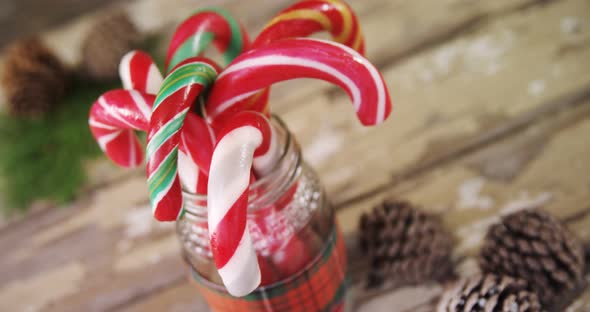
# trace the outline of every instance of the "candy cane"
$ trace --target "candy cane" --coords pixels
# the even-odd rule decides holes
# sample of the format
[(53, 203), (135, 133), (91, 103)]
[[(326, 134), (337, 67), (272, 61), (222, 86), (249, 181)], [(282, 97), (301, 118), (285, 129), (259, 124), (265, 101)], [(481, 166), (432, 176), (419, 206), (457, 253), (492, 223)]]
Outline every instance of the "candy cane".
[[(192, 193), (205, 194), (208, 169), (213, 148), (214, 140), (210, 129), (202, 118), (193, 113), (189, 113), (187, 116), (188, 125), (185, 124), (181, 133), (181, 143), (179, 149), (178, 159), (179, 175), (181, 182), (187, 191)], [(120, 75), (123, 85), (127, 89), (135, 89), (150, 94), (156, 94), (159, 90), (162, 84), (163, 80), (162, 76), (154, 61), (147, 53), (140, 51), (130, 51), (122, 59), (119, 68)], [(150, 104), (150, 115), (153, 102), (153, 100)], [(149, 117), (145, 122), (149, 125)], [(147, 132), (148, 128), (146, 127), (143, 131)]]
[(209, 97), (207, 108), (207, 117), (210, 122), (221, 122), (241, 109), (234, 104), (262, 89), (270, 86), (275, 83), (297, 78), (315, 78), (334, 83), (344, 89), (350, 96), (358, 118), (365, 125), (374, 125), (383, 122), (389, 115), (391, 111), (391, 103), (386, 85), (379, 71), (367, 60), (357, 52), (350, 48), (338, 43), (314, 39), (302, 38), (298, 39), (287, 39), (271, 43), (263, 47), (249, 51), (235, 59), (218, 77)]
[(187, 58), (197, 56), (203, 53), (212, 42), (223, 55), (225, 64), (229, 63), (238, 55), (244, 51), (249, 47), (249, 39), (245, 30), (229, 13), (224, 10), (217, 8), (207, 8), (199, 11), (195, 14), (187, 19), (177, 28), (170, 44), (166, 59), (166, 68), (169, 70)]
[(261, 277), (256, 255), (246, 224), (250, 175), (254, 156), (262, 155), (268, 152), (270, 146), (271, 126), (265, 117), (257, 112), (239, 112), (229, 120), (220, 134), (212, 157), (209, 177), (208, 194), (208, 220), (211, 248), (218, 271), (229, 293), (235, 296), (243, 296), (249, 293), (259, 285)]
[[(135, 90), (125, 90), (120, 89), (110, 91), (100, 96), (91, 108), (89, 120), (90, 130), (101, 148), (109, 158), (122, 167), (135, 167), (141, 164), (143, 160), (143, 149), (134, 131), (148, 131), (149, 121), (151, 114), (151, 107), (155, 99), (155, 95), (151, 95)], [(191, 122), (183, 127), (181, 135), (183, 139), (180, 147), (186, 158), (182, 166), (191, 169), (186, 171), (198, 173), (199, 164), (208, 171), (213, 148), (214, 140), (208, 126), (200, 116), (190, 112), (186, 118)], [(195, 180), (195, 183), (190, 183), (189, 191), (195, 191), (197, 175), (191, 176), (184, 173), (185, 179)], [(194, 172), (191, 168), (197, 168)]]
[[(252, 45), (255, 49), (279, 40), (296, 37), (307, 37), (321, 31), (329, 31), (333, 40), (352, 48), (364, 55), (364, 40), (357, 17), (351, 8), (343, 2), (335, 0), (312, 0), (297, 3), (279, 13), (265, 26)], [(267, 88), (233, 105), (240, 110), (252, 110), (261, 112), (269, 116), (268, 100), (271, 90)]]
[(203, 89), (208, 88), (214, 81), (219, 71), (218, 66), (206, 58), (194, 57), (181, 62), (165, 79), (156, 97), (150, 122), (148, 134), (147, 153), (147, 171), (150, 200), (155, 218), (161, 221), (173, 221), (182, 215), (182, 197), (177, 165), (178, 149), (180, 141), (180, 130), (183, 125), (185, 117), (194, 102)]
[(143, 148), (133, 130), (147, 130), (151, 113), (151, 104), (154, 102), (155, 96), (143, 93), (136, 90), (126, 90), (118, 89), (107, 92), (99, 97), (97, 101), (92, 105), (90, 112), (89, 123), (90, 129), (94, 137), (105, 154), (114, 162), (118, 165), (124, 167), (135, 167), (141, 164), (143, 160)]
[(206, 184), (212, 155), (215, 142), (215, 137), (212, 130), (203, 118), (189, 111), (183, 126), (180, 137), (180, 142), (178, 156), (179, 177), (186, 190), (195, 194), (206, 194), (207, 185)]
[(341, 43), (352, 48), (362, 54), (364, 54), (364, 38), (361, 31), (358, 19), (353, 10), (348, 5), (341, 1), (335, 0), (311, 0), (307, 1), (302, 1), (291, 6), (281, 12), (276, 16), (266, 25), (258, 36), (253, 44), (253, 48), (257, 48), (278, 40), (296, 37), (307, 37), (317, 32), (324, 31), (329, 31), (334, 41)]
[(156, 94), (158, 91), (163, 81), (163, 77), (152, 58), (146, 53), (142, 51), (134, 50), (124, 55), (119, 65), (119, 72), (122, 83), (125, 89), (142, 91), (148, 94)]

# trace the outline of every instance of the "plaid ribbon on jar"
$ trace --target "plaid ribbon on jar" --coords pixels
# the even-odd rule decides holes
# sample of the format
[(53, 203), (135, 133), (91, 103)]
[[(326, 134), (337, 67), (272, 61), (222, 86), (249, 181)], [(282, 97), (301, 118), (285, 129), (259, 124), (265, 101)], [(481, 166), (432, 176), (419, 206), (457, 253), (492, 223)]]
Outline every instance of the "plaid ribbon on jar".
[(219, 287), (204, 279), (192, 268), (191, 274), (197, 287), (209, 305), (212, 311), (243, 312), (248, 311), (259, 312), (276, 312), (280, 311), (301, 312), (319, 311), (334, 312), (343, 311), (347, 285), (346, 264), (346, 250), (344, 241), (338, 227), (335, 226), (321, 254), (309, 265), (302, 271), (291, 277), (278, 283), (259, 288), (252, 293), (242, 298), (233, 297)]

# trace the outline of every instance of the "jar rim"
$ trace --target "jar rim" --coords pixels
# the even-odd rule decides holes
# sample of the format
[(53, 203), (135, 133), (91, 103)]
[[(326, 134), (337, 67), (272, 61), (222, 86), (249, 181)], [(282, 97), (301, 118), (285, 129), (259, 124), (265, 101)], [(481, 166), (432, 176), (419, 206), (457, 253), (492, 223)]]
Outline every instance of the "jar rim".
[[(278, 159), (273, 168), (263, 177), (257, 180), (249, 186), (249, 192), (250, 200), (258, 196), (263, 188), (273, 184), (273, 181), (280, 179), (283, 167), (282, 165), (287, 157), (291, 149), (294, 148), (297, 155), (295, 164), (298, 166), (301, 160), (300, 153), (298, 146), (283, 120), (276, 115), (272, 114), (271, 117), (271, 126), (278, 132), (278, 136), (280, 140), (279, 143), (282, 147), (282, 150)], [(183, 188), (182, 190), (183, 204), (185, 212), (192, 214), (198, 214), (198, 209), (206, 207), (207, 199), (207, 195), (203, 194), (193, 193)], [(198, 205), (191, 204), (187, 205), (187, 201), (204, 203), (202, 205), (196, 204)]]

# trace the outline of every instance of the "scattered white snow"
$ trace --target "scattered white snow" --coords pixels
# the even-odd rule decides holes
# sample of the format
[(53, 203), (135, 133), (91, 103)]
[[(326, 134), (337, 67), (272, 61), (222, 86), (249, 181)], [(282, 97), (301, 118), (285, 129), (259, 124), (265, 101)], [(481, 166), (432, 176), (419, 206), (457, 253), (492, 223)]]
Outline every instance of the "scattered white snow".
[(38, 306), (34, 305), (29, 305), (25, 307), (24, 312), (32, 312), (41, 311), (41, 310)]
[(485, 183), (485, 179), (479, 177), (470, 179), (462, 183), (459, 187), (458, 192), (459, 198), (459, 202), (458, 209), (470, 209), (474, 208), (487, 210), (486, 209), (491, 209), (494, 203), (492, 198), (488, 196), (483, 196), (480, 194), (483, 187)]
[(570, 16), (566, 16), (561, 19), (560, 24), (560, 28), (562, 33), (568, 35), (574, 34), (580, 31), (581, 25), (580, 21), (575, 17)]
[(349, 181), (355, 177), (357, 172), (355, 169), (356, 166), (350, 166), (341, 168), (337, 170), (331, 171), (322, 177), (322, 180), (325, 181), (326, 185), (340, 185)]
[(125, 238), (131, 239), (149, 234), (153, 228), (153, 219), (150, 207), (142, 207), (140, 208), (133, 209), (126, 215), (125, 222), (126, 226), (125, 233)]
[(149, 256), (148, 259), (147, 259), (150, 264), (156, 264), (161, 261), (162, 256), (158, 253), (154, 253)]
[(125, 216), (124, 222), (126, 227), (125, 228), (124, 236), (117, 245), (117, 249), (121, 252), (125, 252), (131, 248), (133, 240), (150, 234), (153, 231), (157, 229), (169, 229), (175, 225), (172, 223), (156, 222), (153, 217), (150, 206), (141, 206), (133, 209)]
[(337, 152), (342, 146), (344, 142), (344, 138), (334, 130), (328, 127), (322, 127), (319, 132), (315, 137), (313, 141), (303, 148), (305, 159), (313, 166), (319, 167), (322, 164)]
[(118, 252), (123, 253), (127, 251), (131, 248), (132, 245), (130, 240), (128, 239), (123, 239), (117, 243), (117, 248)]
[(507, 202), (500, 210), (500, 215), (505, 215), (509, 214), (525, 209), (536, 208), (541, 207), (551, 201), (553, 194), (549, 192), (544, 192), (532, 197), (526, 191), (522, 191), (519, 195), (517, 199)]
[(498, 214), (485, 218), (479, 220), (473, 223), (462, 226), (456, 231), (461, 240), (455, 250), (456, 254), (463, 254), (468, 250), (480, 245), (490, 225), (500, 222), (501, 217), (521, 210), (541, 207), (551, 201), (553, 194), (549, 192), (543, 192), (531, 197), (526, 191), (520, 193), (518, 197), (505, 203), (500, 209)]
[(485, 70), (487, 75), (493, 75), (497, 73), (498, 73), (502, 66), (501, 66), (499, 62), (491, 62), (486, 66), (486, 70)]
[(473, 60), (485, 60), (490, 61), (498, 59), (508, 52), (511, 47), (514, 40), (514, 33), (507, 31), (497, 35), (485, 35), (475, 39), (467, 46), (466, 51), (467, 57)]
[(426, 83), (430, 82), (434, 79), (434, 75), (432, 71), (426, 68), (424, 68), (419, 71), (418, 76), (421, 81)]
[(457, 271), (461, 277), (467, 277), (475, 275), (479, 273), (480, 271), (479, 266), (477, 260), (471, 257), (469, 257), (461, 261), (457, 266)]
[[(445, 77), (451, 74), (456, 66), (464, 66), (470, 70), (489, 75), (494, 75), (503, 67), (502, 58), (512, 47), (515, 40), (515, 36), (513, 32), (509, 30), (505, 30), (497, 33), (482, 36), (467, 40), (463, 39), (446, 44), (435, 50), (427, 59), (421, 58), (410, 63), (410, 67), (412, 72), (412, 80), (422, 84), (426, 84)], [(407, 85), (411, 85), (408, 81)]]
[(401, 287), (387, 293), (376, 296), (362, 303), (356, 310), (360, 312), (387, 311), (397, 312), (406, 311), (419, 311), (421, 306), (425, 305), (434, 300), (442, 294), (444, 290), (441, 285), (434, 283), (428, 283), (423, 285), (408, 287)]
[(580, 299), (579, 299), (574, 302), (567, 308), (565, 312), (571, 312), (582, 311), (583, 305), (583, 301)]
[(528, 86), (528, 91), (529, 95), (533, 96), (537, 96), (541, 94), (545, 89), (546, 85), (545, 81), (543, 80), (538, 79), (538, 80), (531, 81)]
[(435, 52), (433, 56), (433, 62), (435, 67), (439, 73), (444, 75), (449, 74), (456, 59), (459, 53), (459, 51), (456, 45), (451, 44), (443, 47)]

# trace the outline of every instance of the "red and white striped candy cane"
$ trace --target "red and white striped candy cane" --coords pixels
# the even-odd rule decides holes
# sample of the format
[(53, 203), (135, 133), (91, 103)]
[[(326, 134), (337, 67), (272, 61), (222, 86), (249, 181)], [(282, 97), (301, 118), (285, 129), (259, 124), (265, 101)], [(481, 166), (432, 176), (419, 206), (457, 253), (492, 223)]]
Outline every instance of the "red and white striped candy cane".
[(215, 142), (215, 136), (212, 130), (203, 118), (191, 112), (187, 116), (181, 131), (180, 142), (178, 153), (178, 170), (181, 182), (187, 191), (196, 194), (207, 194), (207, 179)]
[(271, 127), (267, 119), (260, 113), (244, 111), (236, 114), (225, 125), (218, 138), (211, 162), (208, 191), (208, 224), (210, 232), (211, 247), (217, 269), (229, 293), (235, 296), (244, 296), (256, 288), (260, 283), (261, 277), (256, 254), (252, 244), (246, 221), (248, 202), (248, 197), (253, 157), (267, 153), (270, 147)]
[(358, 118), (365, 125), (374, 125), (383, 122), (389, 115), (391, 111), (391, 102), (387, 88), (380, 73), (372, 64), (356, 51), (341, 44), (322, 40), (303, 38), (287, 39), (271, 43), (263, 47), (246, 52), (234, 60), (218, 77), (209, 97), (207, 107), (207, 117), (210, 122), (220, 122), (241, 109), (234, 104), (262, 89), (270, 86), (275, 83), (297, 78), (312, 78), (324, 80), (336, 84), (346, 91), (351, 99)]
[[(153, 103), (155, 96), (135, 90), (116, 89), (107, 92), (98, 98), (91, 108), (89, 119), (90, 130), (101, 148), (109, 158), (122, 167), (135, 167), (141, 164), (143, 160), (143, 148), (134, 132), (135, 130), (147, 132)], [(200, 165), (208, 170), (214, 143), (211, 130), (202, 118), (191, 112), (186, 116), (190, 122), (183, 127), (181, 136), (184, 138), (181, 144), (181, 148), (194, 164), (187, 164), (187, 169)]]
[(143, 160), (143, 148), (133, 130), (147, 131), (151, 112), (151, 107), (155, 99), (155, 95), (151, 95), (135, 90), (128, 90), (118, 89), (107, 92), (99, 97), (96, 102), (92, 105), (90, 112), (89, 123), (90, 129), (94, 137), (105, 154), (114, 162), (118, 165), (124, 167), (135, 167), (141, 164)]
[(155, 95), (161, 86), (163, 81), (163, 77), (156, 64), (148, 54), (142, 51), (136, 50), (129, 52), (123, 56), (119, 65), (119, 74), (124, 88), (130, 90), (136, 90)]
[(254, 49), (278, 40), (297, 37), (307, 37), (315, 33), (323, 31), (328, 31), (331, 35), (333, 40), (350, 47), (364, 55), (364, 40), (358, 19), (352, 8), (342, 1), (336, 0), (305, 0), (297, 3), (287, 8), (274, 17), (262, 30), (252, 45)]
[[(337, 0), (309, 0), (299, 2), (287, 8), (274, 17), (262, 30), (252, 45), (253, 49), (259, 48), (270, 43), (288, 38), (307, 37), (319, 32), (327, 31), (332, 35), (332, 40), (350, 47), (364, 55), (364, 39), (357, 16), (347, 3)], [(262, 112), (269, 117), (270, 111), (268, 101), (271, 88), (267, 88), (233, 105), (241, 110), (252, 110)]]
[(166, 69), (170, 70), (179, 63), (188, 58), (201, 55), (211, 44), (215, 45), (223, 55), (225, 64), (227, 64), (243, 51), (247, 50), (250, 44), (249, 38), (245, 30), (235, 18), (225, 10), (218, 8), (207, 8), (199, 11), (184, 21), (179, 25), (174, 34), (170, 44), (166, 59)]

